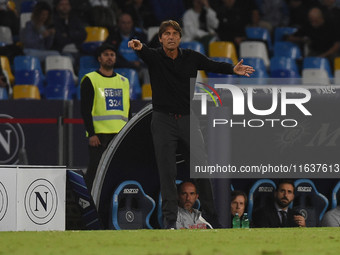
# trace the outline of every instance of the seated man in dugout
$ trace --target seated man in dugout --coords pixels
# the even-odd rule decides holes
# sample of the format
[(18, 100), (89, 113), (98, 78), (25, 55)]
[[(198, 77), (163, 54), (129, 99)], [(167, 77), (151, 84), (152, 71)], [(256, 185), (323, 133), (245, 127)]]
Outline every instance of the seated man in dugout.
[(247, 196), (244, 192), (239, 190), (236, 190), (231, 193), (231, 227), (232, 225), (233, 218), (237, 212), (238, 213), (238, 217), (239, 216), (241, 220), (243, 215), (244, 214), (247, 203)]
[(177, 189), (178, 203), (178, 214), (176, 224), (176, 229), (212, 229), (212, 226), (202, 217), (202, 213), (198, 210), (193, 208), (194, 205), (199, 196), (197, 193), (196, 188), (194, 184), (190, 182), (183, 182), (178, 185)]
[(280, 182), (274, 195), (275, 197), (275, 203), (269, 206), (263, 207), (256, 211), (253, 215), (253, 221), (254, 227), (265, 228), (293, 227), (306, 227), (305, 221), (304, 217), (297, 212), (287, 207), (294, 199), (294, 193), (295, 187), (293, 181), (289, 180), (284, 180)]

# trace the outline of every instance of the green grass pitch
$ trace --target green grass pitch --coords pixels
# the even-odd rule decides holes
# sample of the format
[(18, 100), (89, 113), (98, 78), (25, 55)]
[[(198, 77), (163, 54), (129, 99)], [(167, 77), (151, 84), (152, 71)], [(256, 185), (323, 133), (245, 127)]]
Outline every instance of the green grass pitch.
[(0, 255), (36, 255), (40, 254), (49, 255), (56, 254), (60, 255), (67, 254), (85, 255), (110, 254), (136, 255), (143, 254), (152, 255), (161, 254), (178, 255), (213, 254), (222, 255), (227, 254), (244, 255), (279, 255), (306, 254), (310, 255), (331, 254), (340, 254), (340, 228), (288, 228), (286, 229), (230, 229), (208, 230), (147, 230), (99, 231), (31, 232), (0, 232)]

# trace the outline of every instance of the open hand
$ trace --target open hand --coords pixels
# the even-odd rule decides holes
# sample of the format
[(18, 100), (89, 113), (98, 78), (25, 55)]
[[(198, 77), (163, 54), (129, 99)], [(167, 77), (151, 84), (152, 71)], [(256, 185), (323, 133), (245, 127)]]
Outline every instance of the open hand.
[(241, 59), (234, 68), (234, 73), (238, 74), (239, 75), (243, 75), (249, 77), (251, 76), (248, 74), (252, 74), (255, 70), (253, 67), (246, 65), (241, 64), (243, 63), (243, 59)]

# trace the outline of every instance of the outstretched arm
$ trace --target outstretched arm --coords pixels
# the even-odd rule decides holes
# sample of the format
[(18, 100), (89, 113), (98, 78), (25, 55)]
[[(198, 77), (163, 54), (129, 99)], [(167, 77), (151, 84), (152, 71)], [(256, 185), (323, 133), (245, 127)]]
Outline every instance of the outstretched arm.
[(155, 64), (155, 60), (154, 56), (157, 55), (156, 50), (157, 49), (153, 49), (147, 48), (149, 47), (144, 44), (140, 42), (142, 41), (135, 39), (133, 39), (128, 42), (128, 47), (136, 51), (137, 55), (143, 60), (145, 64), (149, 67), (153, 66)]
[(243, 59), (241, 59), (234, 68), (234, 70), (233, 68), (235, 74), (242, 75), (249, 77), (250, 75), (248, 74), (252, 74), (255, 71), (253, 67), (246, 65), (241, 64), (243, 63)]
[(140, 41), (136, 39), (133, 39), (128, 42), (128, 47), (129, 47), (134, 50), (141, 50), (143, 46), (141, 42)]

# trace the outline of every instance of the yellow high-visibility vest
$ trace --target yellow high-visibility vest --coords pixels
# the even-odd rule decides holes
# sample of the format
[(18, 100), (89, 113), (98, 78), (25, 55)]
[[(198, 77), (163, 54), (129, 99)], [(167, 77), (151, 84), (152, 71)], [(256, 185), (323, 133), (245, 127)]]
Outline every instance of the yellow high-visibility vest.
[(128, 117), (130, 105), (129, 97), (129, 80), (125, 77), (117, 73), (115, 77), (105, 77), (96, 72), (92, 72), (85, 75), (84, 79), (86, 76), (90, 79), (94, 89), (94, 99), (92, 113), (94, 128), (96, 134), (101, 133), (118, 133), (128, 121)]

